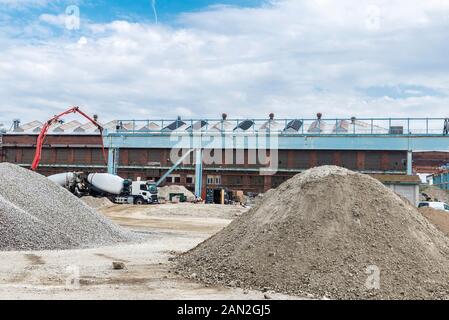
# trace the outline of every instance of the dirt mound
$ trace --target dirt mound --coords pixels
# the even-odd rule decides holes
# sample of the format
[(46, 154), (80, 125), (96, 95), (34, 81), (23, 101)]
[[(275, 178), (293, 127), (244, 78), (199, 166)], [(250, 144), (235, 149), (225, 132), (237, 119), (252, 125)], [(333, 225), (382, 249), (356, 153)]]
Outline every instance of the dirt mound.
[(419, 211), (433, 224), (441, 231), (447, 236), (449, 236), (449, 213), (441, 210), (437, 210), (432, 208), (426, 207), (422, 207), (424, 208), (419, 208)]
[(87, 196), (81, 198), (87, 205), (95, 209), (98, 209), (108, 207), (114, 205), (114, 203), (109, 200), (110, 199), (104, 197), (100, 198), (93, 197), (89, 196)]
[(196, 278), (205, 282), (273, 290), (302, 296), (309, 294), (319, 298), (325, 296), (338, 299), (362, 299), (449, 298), (449, 240), (433, 226), (412, 206), (402, 200), (392, 191), (373, 178), (334, 166), (325, 166), (308, 170), (294, 177), (263, 197), (261, 201), (246, 214), (235, 220), (226, 228), (187, 253), (179, 257), (177, 266), (180, 272), (188, 277), (194, 274)]
[(0, 250), (36, 250), (81, 248), (114, 244), (114, 243), (139, 239), (135, 235), (122, 229), (100, 214), (63, 188), (57, 185), (45, 177), (29, 170), (7, 163), (0, 163)]
[(169, 201), (171, 192), (172, 193), (180, 194), (184, 194), (187, 198), (187, 202), (192, 202), (195, 200), (195, 196), (193, 193), (183, 186), (177, 185), (169, 185), (171, 186), (166, 186), (159, 188), (158, 189), (158, 197), (163, 200)]

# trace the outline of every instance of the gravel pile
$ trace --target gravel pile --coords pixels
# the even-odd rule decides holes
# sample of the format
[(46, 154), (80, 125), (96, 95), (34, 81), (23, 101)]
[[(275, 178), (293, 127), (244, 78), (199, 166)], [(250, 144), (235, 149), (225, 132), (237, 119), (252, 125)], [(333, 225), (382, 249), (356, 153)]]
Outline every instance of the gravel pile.
[(324, 296), (335, 299), (438, 299), (449, 298), (449, 240), (420, 214), (417, 210), (379, 182), (371, 177), (333, 166), (326, 166), (311, 169), (294, 177), (264, 196), (259, 203), (247, 213), (236, 219), (225, 229), (177, 259), (177, 268), (183, 275), (209, 283), (278, 291), (290, 294), (320, 298)]
[(122, 229), (100, 214), (63, 188), (55, 184), (44, 176), (8, 163), (0, 163), (0, 250), (48, 250), (81, 248), (108, 245), (125, 241), (138, 240), (138, 236)]

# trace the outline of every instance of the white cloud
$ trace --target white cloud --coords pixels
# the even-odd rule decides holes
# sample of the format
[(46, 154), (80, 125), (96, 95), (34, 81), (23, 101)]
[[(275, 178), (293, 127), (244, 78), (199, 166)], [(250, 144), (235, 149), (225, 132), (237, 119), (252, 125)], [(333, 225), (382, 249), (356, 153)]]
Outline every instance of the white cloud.
[(33, 6), (43, 6), (47, 5), (50, 1), (51, 0), (0, 0), (0, 5), (8, 6), (10, 7), (19, 8)]
[(39, 16), (39, 20), (43, 22), (47, 23), (51, 25), (58, 26), (64, 26), (66, 22), (66, 16), (65, 14), (55, 15), (47, 14), (43, 14)]
[[(275, 112), (278, 117), (312, 117), (318, 110), (329, 116), (446, 116), (449, 97), (449, 67), (446, 56), (448, 51), (449, 1), (426, 0), (368, 1), (345, 0), (337, 1), (324, 0), (296, 1), (274, 1), (260, 8), (214, 7), (207, 11), (182, 15), (179, 21), (183, 27), (114, 21), (108, 24), (83, 23), (85, 35), (74, 37), (69, 32), (66, 38), (50, 38), (38, 44), (18, 42), (8, 38), (0, 55), (0, 94), (2, 111), (10, 110), (12, 117), (43, 119), (71, 105), (80, 105), (91, 113), (98, 113), (104, 118), (142, 118), (219, 116), (224, 111), (231, 117), (267, 117), (269, 112)], [(373, 98), (364, 94), (359, 88), (382, 87), (393, 87), (398, 85), (427, 87), (443, 93), (437, 96), (411, 96), (396, 100), (388, 97)], [(45, 15), (40, 19), (53, 25), (61, 25), (62, 17)], [(373, 13), (378, 15), (378, 28), (370, 28)]]

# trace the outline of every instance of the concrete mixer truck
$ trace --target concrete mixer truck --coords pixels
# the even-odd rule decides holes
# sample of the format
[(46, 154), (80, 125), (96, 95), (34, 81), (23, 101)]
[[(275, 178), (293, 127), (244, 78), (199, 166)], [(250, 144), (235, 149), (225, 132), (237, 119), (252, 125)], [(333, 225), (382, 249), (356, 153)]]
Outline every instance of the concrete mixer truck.
[(47, 178), (60, 185), (79, 197), (87, 196), (100, 197), (106, 197), (115, 203), (124, 204), (135, 204), (139, 205), (157, 203), (158, 201), (158, 190), (155, 182), (141, 181), (133, 181), (128, 179), (124, 179), (118, 176), (106, 173), (67, 172), (50, 176)]

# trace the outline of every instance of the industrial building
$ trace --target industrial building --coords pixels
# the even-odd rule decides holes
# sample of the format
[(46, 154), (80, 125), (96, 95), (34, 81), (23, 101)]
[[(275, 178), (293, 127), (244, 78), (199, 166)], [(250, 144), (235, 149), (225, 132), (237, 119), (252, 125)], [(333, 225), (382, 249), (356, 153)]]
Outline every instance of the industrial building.
[[(54, 124), (49, 131), (43, 149), (39, 172), (47, 175), (68, 171), (113, 172), (123, 177), (134, 179), (157, 180), (173, 166), (172, 151), (178, 144), (184, 151), (197, 148), (201, 149), (202, 153), (217, 158), (216, 149), (225, 149), (218, 163), (202, 164), (201, 175), (196, 175), (195, 156), (193, 151), (167, 178), (165, 184), (181, 184), (193, 190), (198, 182), (203, 196), (206, 188), (222, 188), (258, 193), (274, 188), (297, 173), (312, 167), (323, 165), (336, 165), (357, 171), (376, 175), (382, 181), (380, 174), (403, 175), (412, 174), (412, 153), (427, 150), (442, 150), (449, 137), (444, 134), (440, 125), (445, 119), (323, 119), (320, 113), (316, 119), (275, 119), (273, 113), (266, 119), (229, 120), (224, 113), (221, 119), (167, 120), (119, 120), (103, 123), (105, 130), (102, 138), (96, 125), (74, 121)], [(29, 166), (33, 159), (37, 136), (43, 125), (39, 120), (23, 124), (16, 120), (11, 130), (3, 134), (0, 141), (0, 161)], [(276, 151), (276, 170), (268, 174), (260, 174), (268, 165), (258, 162), (259, 146), (250, 144), (251, 137), (266, 138), (276, 137), (276, 149), (263, 151), (269, 156)], [(109, 159), (103, 159), (102, 141), (109, 155)], [(225, 154), (230, 152), (233, 162), (226, 161)], [(195, 137), (199, 137), (201, 146), (194, 145)], [(425, 157), (419, 154), (420, 163), (425, 163)], [(232, 139), (230, 144), (224, 142), (223, 138)], [(396, 179), (398, 184), (404, 185), (403, 181)], [(182, 139), (189, 141), (180, 143)], [(406, 183), (413, 184), (410, 179)]]

